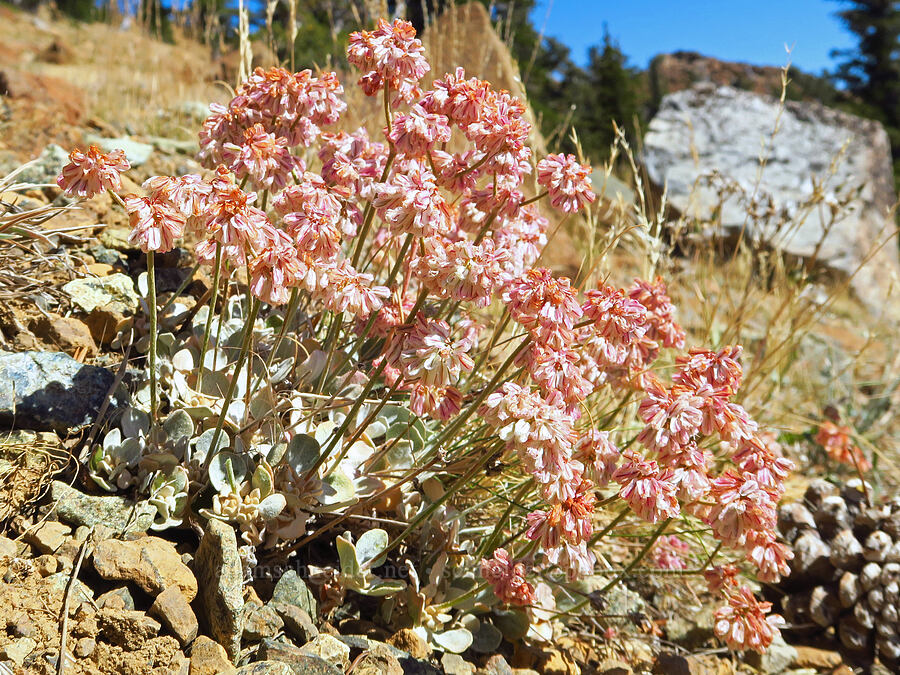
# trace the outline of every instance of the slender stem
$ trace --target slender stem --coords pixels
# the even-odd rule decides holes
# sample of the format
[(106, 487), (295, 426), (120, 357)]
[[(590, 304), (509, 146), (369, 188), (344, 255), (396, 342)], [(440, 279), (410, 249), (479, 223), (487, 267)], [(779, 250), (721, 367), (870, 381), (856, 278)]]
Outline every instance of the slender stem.
[(351, 422), (355, 417), (378, 379), (383, 372), (387, 365), (387, 359), (382, 359), (381, 363), (369, 377), (369, 379), (363, 390), (358, 397), (350, 411), (344, 419), (341, 425), (332, 435), (327, 445), (322, 451), (318, 459), (306, 473), (305, 477), (315, 476), (319, 468), (326, 460), (330, 452), (341, 438)]
[(320, 378), (317, 389), (317, 393), (321, 394), (324, 389), (326, 382), (330, 382), (331, 378), (330, 373), (331, 368), (337, 343), (337, 337), (343, 322), (343, 312), (332, 315), (332, 320), (326, 340), (326, 344), (328, 348), (325, 365)]
[[(375, 215), (375, 211), (372, 198), (367, 203), (364, 212), (364, 222), (357, 236), (357, 242), (351, 262), (354, 268), (356, 268), (360, 259), (367, 235)], [(386, 179), (395, 158), (396, 154), (392, 147), (388, 157), (381, 178), (380, 182), (384, 182)]]
[(402, 263), (407, 253), (412, 241), (414, 234), (408, 233), (404, 241), (396, 261), (390, 273), (385, 286), (390, 290), (402, 265)]
[[(217, 443), (222, 431), (229, 407), (232, 403), (242, 368), (252, 342), (254, 324), (260, 308), (260, 302), (257, 298), (253, 297), (250, 311), (245, 328), (240, 353), (223, 404), (211, 442), (210, 448), (218, 448)], [(204, 468), (207, 470), (214, 454), (211, 452), (205, 461)]]
[(157, 421), (158, 405), (157, 372), (157, 307), (154, 251), (147, 251), (148, 297), (147, 297), (150, 325), (150, 345), (149, 350), (150, 372), (151, 404), (151, 422), (154, 427)]
[(274, 360), (287, 332), (289, 326), (293, 321), (295, 315), (299, 305), (299, 289), (293, 287), (287, 308), (283, 317), (283, 322), (266, 362), (266, 366), (264, 371), (256, 380), (252, 388), (251, 396), (256, 393), (264, 378), (271, 370)]
[(206, 351), (207, 350), (211, 331), (212, 320), (217, 302), (221, 268), (222, 246), (220, 242), (216, 242), (215, 264), (209, 308), (201, 347), (196, 390), (201, 391), (203, 370)]
[(546, 196), (549, 192), (545, 191), (525, 201), (521, 202), (520, 207), (528, 205), (537, 201), (541, 199)]

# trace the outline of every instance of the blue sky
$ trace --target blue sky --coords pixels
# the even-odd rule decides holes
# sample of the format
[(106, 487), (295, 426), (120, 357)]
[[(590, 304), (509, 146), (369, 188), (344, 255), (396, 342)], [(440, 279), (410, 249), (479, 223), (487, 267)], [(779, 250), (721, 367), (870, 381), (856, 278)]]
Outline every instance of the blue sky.
[(588, 47), (601, 42), (604, 22), (632, 65), (644, 67), (655, 54), (680, 50), (689, 50), (726, 60), (747, 62), (760, 65), (784, 66), (788, 58), (784, 45), (793, 46), (791, 61), (799, 69), (816, 74), (835, 65), (829, 54), (833, 48), (853, 48), (854, 42), (851, 35), (845, 31), (833, 13), (841, 7), (840, 3), (827, 0), (539, 0), (531, 17), (537, 30), (558, 39), (570, 47), (575, 61), (584, 64)]

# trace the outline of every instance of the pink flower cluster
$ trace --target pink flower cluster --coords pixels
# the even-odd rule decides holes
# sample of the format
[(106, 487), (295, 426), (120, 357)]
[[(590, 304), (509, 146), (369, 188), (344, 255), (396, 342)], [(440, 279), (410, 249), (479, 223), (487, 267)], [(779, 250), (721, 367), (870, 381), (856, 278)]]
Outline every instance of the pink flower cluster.
[(93, 145), (85, 152), (75, 149), (69, 155), (69, 163), (64, 166), (57, 180), (57, 184), (67, 195), (89, 198), (107, 190), (117, 192), (122, 189), (120, 175), (131, 167), (124, 152), (118, 149), (105, 154)]
[(525, 578), (526, 569), (524, 563), (513, 561), (505, 549), (499, 548), (494, 550), (492, 558), (482, 560), (480, 567), (482, 577), (491, 584), (496, 595), (503, 603), (519, 606), (532, 605), (535, 601), (534, 587)]

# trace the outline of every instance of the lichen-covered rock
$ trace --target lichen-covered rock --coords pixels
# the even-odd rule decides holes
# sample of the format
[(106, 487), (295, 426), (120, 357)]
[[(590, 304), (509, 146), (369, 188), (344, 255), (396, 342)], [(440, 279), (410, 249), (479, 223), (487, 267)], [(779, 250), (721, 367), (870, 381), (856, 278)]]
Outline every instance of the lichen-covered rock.
[(51, 486), (51, 500), (56, 504), (56, 513), (61, 519), (73, 524), (90, 527), (103, 525), (118, 533), (133, 532), (145, 532), (153, 522), (157, 509), (146, 501), (134, 502), (119, 496), (97, 496), (85, 494), (60, 481), (52, 481)]
[(234, 530), (231, 525), (211, 518), (207, 525), (194, 559), (194, 569), (200, 590), (198, 597), (200, 603), (202, 619), (208, 627), (210, 635), (225, 648), (229, 658), (233, 660), (239, 655), (243, 626), (244, 603), (243, 598), (243, 573)]

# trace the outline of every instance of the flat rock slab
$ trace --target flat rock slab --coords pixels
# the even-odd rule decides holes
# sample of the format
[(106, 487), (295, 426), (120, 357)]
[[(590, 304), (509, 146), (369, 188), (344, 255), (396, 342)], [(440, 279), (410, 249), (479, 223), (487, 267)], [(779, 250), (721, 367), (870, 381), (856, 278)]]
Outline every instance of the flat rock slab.
[[(66, 433), (93, 423), (115, 379), (115, 374), (104, 368), (82, 364), (64, 353), (28, 351), (16, 353), (0, 351), (0, 425), (10, 428)], [(112, 410), (125, 404), (125, 395), (117, 392), (113, 394)]]
[[(892, 208), (895, 198), (889, 136), (880, 123), (833, 110), (814, 102), (781, 102), (776, 98), (705, 83), (665, 96), (644, 137), (643, 161), (653, 184), (666, 187), (669, 203), (680, 213), (697, 217), (703, 222), (718, 221), (725, 236), (748, 236), (789, 254), (805, 258), (844, 275), (854, 274), (850, 284), (863, 302), (875, 313), (885, 312), (893, 275), (900, 275)], [(704, 178), (716, 172), (750, 196), (755, 194), (763, 210), (771, 202), (772, 216), (748, 217), (748, 198), (738, 193), (719, 199), (720, 184), (707, 184)], [(826, 181), (824, 191), (851, 201), (833, 224), (827, 202), (809, 210), (804, 207), (814, 190), (814, 180)], [(767, 143), (768, 162), (759, 176), (759, 156), (762, 142)], [(782, 227), (782, 213), (789, 214), (794, 227)], [(780, 130), (768, 146), (777, 119)], [(869, 256), (871, 248), (886, 240), (881, 249)], [(830, 179), (834, 157), (841, 156)]]
[(130, 532), (144, 532), (150, 527), (157, 512), (156, 508), (146, 501), (134, 502), (118, 496), (96, 496), (84, 494), (61, 481), (52, 481), (51, 486), (51, 500), (56, 504), (56, 512), (60, 519), (73, 524), (90, 527), (103, 525), (119, 533)]
[(208, 522), (194, 559), (194, 569), (200, 591), (198, 596), (202, 619), (206, 624), (212, 637), (225, 648), (230, 659), (235, 660), (239, 653), (243, 628), (244, 603), (243, 598), (243, 570), (237, 547), (236, 537), (233, 526), (211, 518)]

